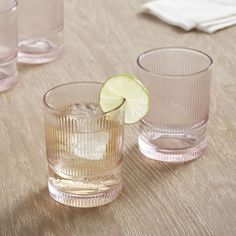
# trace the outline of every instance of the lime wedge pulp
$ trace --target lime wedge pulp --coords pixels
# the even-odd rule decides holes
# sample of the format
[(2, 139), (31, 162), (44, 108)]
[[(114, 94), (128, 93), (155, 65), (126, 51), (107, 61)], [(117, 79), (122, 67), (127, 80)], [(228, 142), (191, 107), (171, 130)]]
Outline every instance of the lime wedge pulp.
[(100, 106), (104, 113), (112, 110), (116, 108), (121, 105), (124, 99), (126, 100), (125, 115), (125, 124), (129, 124), (137, 122), (145, 116), (149, 110), (150, 104), (150, 96), (148, 91), (142, 83), (136, 78), (132, 76), (126, 74), (122, 74), (110, 78), (106, 81), (101, 89), (100, 94)]

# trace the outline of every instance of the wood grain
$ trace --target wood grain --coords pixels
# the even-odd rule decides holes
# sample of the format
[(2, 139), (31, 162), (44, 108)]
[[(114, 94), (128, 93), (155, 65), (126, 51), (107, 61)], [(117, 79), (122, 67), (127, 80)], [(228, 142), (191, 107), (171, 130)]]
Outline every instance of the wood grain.
[[(87, 0), (65, 0), (65, 41), (66, 51), (62, 58), (53, 63), (39, 66), (19, 65), (21, 79), (15, 88), (0, 95), (0, 236), (57, 235), (85, 236), (102, 235), (159, 235), (163, 236), (182, 235), (204, 236), (211, 235), (236, 235), (236, 105), (236, 49), (235, 44), (236, 26), (211, 35), (194, 32), (187, 33), (158, 21), (156, 18), (139, 13), (142, 0), (105, 0), (101, 1)], [(104, 81), (107, 77), (121, 72), (135, 73), (135, 61), (139, 53), (149, 49), (164, 46), (182, 46), (191, 47), (205, 51), (213, 57), (215, 65), (212, 83), (208, 149), (205, 155), (195, 161), (179, 165), (171, 165), (147, 160), (137, 151), (137, 125), (126, 126), (126, 137), (124, 172), (125, 189), (119, 199), (109, 205), (93, 209), (75, 209), (58, 204), (50, 198), (47, 189), (45, 146), (42, 107), (42, 96), (50, 88), (63, 82), (86, 80)]]

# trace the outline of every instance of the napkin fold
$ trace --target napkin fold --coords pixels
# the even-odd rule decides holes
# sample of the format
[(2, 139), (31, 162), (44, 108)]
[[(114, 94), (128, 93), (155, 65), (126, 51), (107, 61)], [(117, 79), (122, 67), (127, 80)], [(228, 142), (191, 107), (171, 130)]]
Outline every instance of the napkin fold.
[(195, 29), (209, 33), (212, 33), (219, 30), (236, 24), (236, 0), (157, 0), (149, 2), (142, 5), (142, 11), (153, 15), (157, 17), (163, 21), (167, 23), (181, 28), (188, 31)]

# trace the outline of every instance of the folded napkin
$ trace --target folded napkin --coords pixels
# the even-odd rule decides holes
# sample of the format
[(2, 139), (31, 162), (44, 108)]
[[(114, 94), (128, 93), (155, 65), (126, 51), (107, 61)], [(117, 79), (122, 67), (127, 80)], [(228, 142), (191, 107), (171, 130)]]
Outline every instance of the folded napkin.
[(236, 0), (156, 0), (154, 1), (148, 2), (142, 5), (143, 12), (146, 12), (158, 17), (158, 18), (167, 23), (172, 25), (177, 26), (187, 31), (195, 29), (209, 33), (212, 33), (216, 31), (236, 24)]

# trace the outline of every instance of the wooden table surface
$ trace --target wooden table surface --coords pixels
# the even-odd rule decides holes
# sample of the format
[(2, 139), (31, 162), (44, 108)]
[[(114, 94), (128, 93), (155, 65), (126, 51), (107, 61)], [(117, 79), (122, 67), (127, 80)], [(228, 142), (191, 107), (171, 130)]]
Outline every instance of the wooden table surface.
[[(53, 63), (36, 66), (19, 65), (21, 80), (14, 89), (0, 94), (0, 236), (54, 235), (58, 236), (129, 235), (197, 235), (201, 236), (210, 235), (228, 236), (236, 234), (236, 70), (236, 26), (211, 35), (195, 32), (187, 33), (161, 22), (155, 18), (140, 13), (140, 6), (144, 0), (105, 0), (101, 1), (87, 0), (70, 0), (65, 2), (65, 52), (62, 58)], [(213, 57), (215, 65), (212, 83), (209, 127), (208, 132), (208, 148), (206, 154), (197, 160), (185, 164), (173, 165), (147, 160), (140, 154), (137, 148), (138, 125), (131, 125), (126, 127), (123, 174), (125, 185), (122, 195), (114, 202), (106, 206), (89, 209), (80, 209), (63, 206), (52, 200), (48, 193), (47, 184), (45, 144), (43, 123), (42, 96), (49, 88), (65, 82), (87, 80), (104, 81), (109, 76), (124, 72), (135, 74), (135, 62), (138, 55), (145, 50), (165, 46), (181, 46), (190, 47), (205, 51)]]

